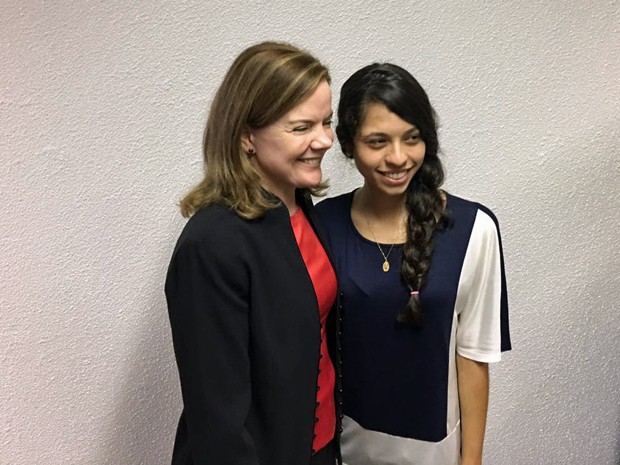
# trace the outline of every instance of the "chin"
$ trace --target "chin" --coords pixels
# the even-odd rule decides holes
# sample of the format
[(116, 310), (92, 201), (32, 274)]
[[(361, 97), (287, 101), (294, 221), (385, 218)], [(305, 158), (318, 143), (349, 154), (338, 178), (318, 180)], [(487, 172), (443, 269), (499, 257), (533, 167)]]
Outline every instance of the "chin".
[(397, 197), (404, 196), (407, 190), (408, 184), (401, 186), (376, 186), (374, 191), (383, 195), (391, 197)]
[(317, 186), (321, 183), (322, 179), (322, 176), (317, 176), (308, 179), (302, 180), (298, 185), (299, 188), (312, 188)]

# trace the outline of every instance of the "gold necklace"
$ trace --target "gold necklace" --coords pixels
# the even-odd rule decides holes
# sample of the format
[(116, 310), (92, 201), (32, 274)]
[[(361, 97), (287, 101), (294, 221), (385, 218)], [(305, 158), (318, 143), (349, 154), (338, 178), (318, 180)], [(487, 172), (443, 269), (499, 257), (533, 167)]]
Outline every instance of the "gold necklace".
[(368, 217), (364, 215), (370, 232), (374, 242), (375, 242), (381, 254), (384, 259), (382, 266), (383, 272), (388, 272), (390, 268), (390, 265), (388, 261), (388, 258), (395, 244), (396, 239), (400, 230), (395, 237), (387, 254), (384, 253), (383, 250), (377, 240), (373, 231)]

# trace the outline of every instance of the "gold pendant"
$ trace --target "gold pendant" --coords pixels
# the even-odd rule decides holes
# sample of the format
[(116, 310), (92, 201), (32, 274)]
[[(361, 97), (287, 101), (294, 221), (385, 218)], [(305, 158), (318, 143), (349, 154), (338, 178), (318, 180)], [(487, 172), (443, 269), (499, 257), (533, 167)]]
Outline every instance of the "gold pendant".
[(388, 272), (390, 268), (390, 266), (387, 260), (387, 258), (383, 263), (383, 264), (382, 268), (384, 272)]

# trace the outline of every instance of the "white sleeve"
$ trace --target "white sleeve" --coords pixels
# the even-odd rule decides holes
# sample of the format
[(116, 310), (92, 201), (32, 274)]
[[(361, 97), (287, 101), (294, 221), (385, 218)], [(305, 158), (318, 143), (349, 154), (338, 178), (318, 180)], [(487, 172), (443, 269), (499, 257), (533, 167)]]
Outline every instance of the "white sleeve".
[(495, 222), (487, 213), (478, 209), (462, 267), (455, 306), (458, 319), (456, 338), (456, 349), (458, 354), (466, 358), (485, 363), (496, 362), (501, 359), (501, 338), (502, 289), (505, 287), (499, 234)]

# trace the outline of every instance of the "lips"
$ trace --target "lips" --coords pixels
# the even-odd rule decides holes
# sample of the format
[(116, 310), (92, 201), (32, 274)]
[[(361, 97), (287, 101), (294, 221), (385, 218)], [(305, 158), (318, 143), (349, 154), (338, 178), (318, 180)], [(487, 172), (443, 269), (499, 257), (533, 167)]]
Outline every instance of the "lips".
[(380, 174), (392, 180), (400, 180), (407, 176), (407, 175), (412, 168), (396, 171), (379, 171)]
[(308, 158), (304, 159), (300, 159), (299, 161), (305, 164), (313, 166), (318, 166), (321, 162), (322, 158)]
[(401, 171), (397, 172), (392, 172), (386, 173), (383, 175), (387, 177), (390, 179), (397, 180), (402, 178), (407, 175), (407, 171)]

